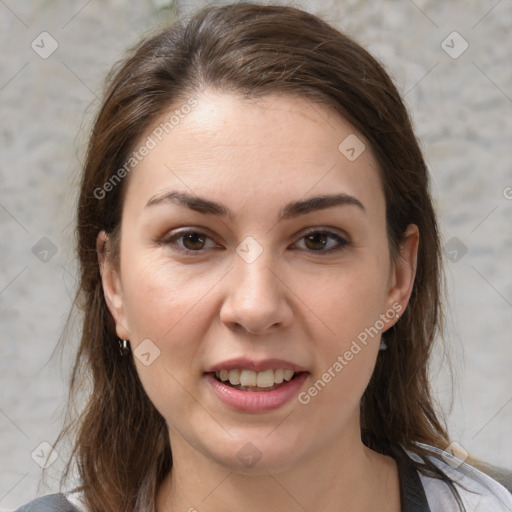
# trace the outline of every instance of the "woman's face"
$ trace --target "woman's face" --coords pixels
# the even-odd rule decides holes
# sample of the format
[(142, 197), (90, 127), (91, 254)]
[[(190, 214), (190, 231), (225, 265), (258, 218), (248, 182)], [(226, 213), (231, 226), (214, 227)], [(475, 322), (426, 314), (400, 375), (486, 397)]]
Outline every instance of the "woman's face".
[[(151, 148), (129, 176), (122, 214), (119, 268), (101, 256), (105, 294), (121, 339), (130, 339), (137, 371), (147, 394), (168, 424), (174, 461), (187, 454), (240, 471), (282, 470), (338, 447), (350, 451), (359, 439), (359, 404), (378, 357), (381, 332), (390, 328), (407, 304), (413, 282), (418, 238), (415, 226), (410, 226), (400, 259), (392, 263), (386, 233), (385, 198), (369, 143), (349, 124), (329, 109), (296, 97), (275, 95), (251, 102), (235, 96), (208, 91), (197, 96), (197, 104), (163, 137), (156, 129), (171, 116), (167, 112), (139, 141)], [(245, 383), (243, 390), (235, 389), (230, 382), (221, 383), (214, 374), (227, 369), (217, 377)], [(295, 377), (288, 382), (289, 372), (280, 370), (295, 370)]]

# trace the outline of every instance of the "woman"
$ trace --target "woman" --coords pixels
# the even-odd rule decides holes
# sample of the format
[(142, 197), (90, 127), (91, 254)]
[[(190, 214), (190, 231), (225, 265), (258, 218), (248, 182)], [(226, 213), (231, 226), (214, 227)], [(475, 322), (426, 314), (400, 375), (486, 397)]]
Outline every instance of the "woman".
[(74, 434), (75, 446), (64, 479), (76, 461), (81, 484), (73, 492), (41, 497), (18, 510), (155, 511), (377, 510), (381, 511), (512, 510), (512, 497), (504, 486), (469, 464), (463, 451), (454, 449), (431, 399), (427, 364), (434, 340), (441, 331), (439, 234), (429, 194), (428, 173), (403, 103), (386, 72), (365, 50), (318, 18), (294, 8), (245, 4), (202, 10), (184, 26), (174, 26), (139, 44), (113, 74), (91, 135), (78, 206), (78, 253), (81, 265), (81, 283), (77, 301), (84, 310), (82, 339), (74, 368), (71, 401), (88, 377), (93, 382), (85, 409), (58, 437)]

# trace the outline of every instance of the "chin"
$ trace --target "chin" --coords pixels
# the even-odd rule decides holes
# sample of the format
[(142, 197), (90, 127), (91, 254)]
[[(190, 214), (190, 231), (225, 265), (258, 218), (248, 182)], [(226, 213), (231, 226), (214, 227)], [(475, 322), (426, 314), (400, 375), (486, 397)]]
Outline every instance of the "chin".
[(218, 453), (215, 449), (207, 451), (208, 457), (232, 471), (241, 474), (262, 475), (270, 473), (278, 473), (286, 471), (290, 469), (297, 464), (299, 458), (298, 447), (301, 443), (283, 443), (283, 439), (275, 435), (273, 441), (269, 441), (268, 432), (263, 435), (250, 435), (240, 436), (235, 440), (230, 440), (229, 445), (224, 447), (222, 453)]

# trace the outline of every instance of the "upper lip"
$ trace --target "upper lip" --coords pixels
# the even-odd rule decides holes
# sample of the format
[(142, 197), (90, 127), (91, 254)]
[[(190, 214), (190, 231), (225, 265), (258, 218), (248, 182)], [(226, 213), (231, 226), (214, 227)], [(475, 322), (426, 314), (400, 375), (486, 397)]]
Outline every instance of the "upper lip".
[(227, 360), (214, 365), (207, 369), (205, 373), (218, 372), (223, 370), (244, 369), (260, 372), (271, 369), (290, 369), (297, 373), (307, 371), (304, 367), (281, 359), (266, 359), (258, 361), (253, 361), (246, 358), (235, 358), (233, 359)]

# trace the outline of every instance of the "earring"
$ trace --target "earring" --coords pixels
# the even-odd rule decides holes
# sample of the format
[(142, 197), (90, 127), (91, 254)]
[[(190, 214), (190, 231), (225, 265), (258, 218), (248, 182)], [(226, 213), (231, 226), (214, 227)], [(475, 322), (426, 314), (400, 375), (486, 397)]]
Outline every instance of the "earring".
[[(387, 349), (388, 348), (387, 345), (384, 340), (381, 339), (380, 346), (379, 345), (379, 350), (383, 351)], [(395, 325), (400, 319), (401, 318), (399, 314), (397, 313), (395, 313), (397, 318), (397, 322), (396, 320)]]
[(122, 357), (127, 357), (130, 353), (130, 345), (129, 340), (123, 340), (119, 339), (118, 341), (119, 345), (119, 350)]

